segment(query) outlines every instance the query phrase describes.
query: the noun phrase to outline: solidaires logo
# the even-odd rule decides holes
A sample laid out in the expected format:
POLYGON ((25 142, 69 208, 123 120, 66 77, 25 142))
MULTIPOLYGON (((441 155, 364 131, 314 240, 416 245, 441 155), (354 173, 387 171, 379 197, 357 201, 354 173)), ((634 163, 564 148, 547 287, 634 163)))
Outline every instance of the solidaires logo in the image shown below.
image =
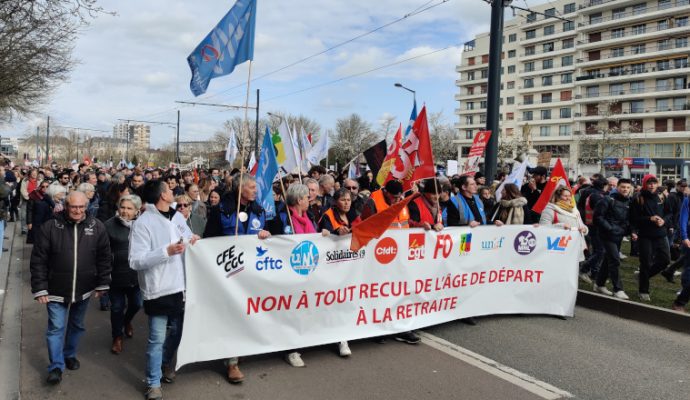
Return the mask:
POLYGON ((307 275, 315 270, 318 264, 319 258, 319 253, 317 248, 313 242, 309 241, 301 241, 292 251, 290 258, 290 265, 295 272, 301 275, 307 275))

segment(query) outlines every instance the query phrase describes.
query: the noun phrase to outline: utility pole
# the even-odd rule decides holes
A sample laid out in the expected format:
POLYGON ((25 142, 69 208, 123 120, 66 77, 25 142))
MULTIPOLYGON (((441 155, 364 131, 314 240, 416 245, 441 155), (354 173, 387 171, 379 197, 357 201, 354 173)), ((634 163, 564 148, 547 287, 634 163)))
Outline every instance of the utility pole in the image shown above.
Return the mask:
POLYGON ((49 146, 50 126, 50 118, 48 115, 47 119, 46 136, 46 148, 45 161, 45 165, 49 165, 49 146))
POLYGON ((256 111, 255 128, 256 132, 255 136, 254 141, 255 150, 254 151, 255 157, 258 163, 259 157, 259 151, 258 147, 259 135, 259 119, 260 111, 259 113, 260 95, 260 91, 258 88, 256 91, 256 111))
POLYGON ((180 139, 180 111, 178 108, 177 113, 176 136, 176 164, 178 164, 178 169, 181 162, 180 159, 179 149, 180 139))

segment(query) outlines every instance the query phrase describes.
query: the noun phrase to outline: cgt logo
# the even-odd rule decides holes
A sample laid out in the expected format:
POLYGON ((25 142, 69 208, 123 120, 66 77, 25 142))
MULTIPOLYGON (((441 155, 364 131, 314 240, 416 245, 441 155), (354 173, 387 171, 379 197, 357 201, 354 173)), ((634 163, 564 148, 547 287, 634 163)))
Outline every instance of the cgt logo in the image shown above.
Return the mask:
POLYGON ((424 259, 425 251, 425 233, 416 233, 414 234, 409 234, 408 260, 424 259))
POLYGON ((244 269, 244 252, 236 251, 235 245, 231 246, 223 252, 217 255, 216 261, 218 266, 222 266, 227 273, 226 278, 228 278, 231 276, 240 272, 244 269))
POLYGON ((451 235, 447 234, 438 234, 436 244, 435 246, 433 259, 437 259, 439 255, 439 251, 444 259, 449 257, 452 251, 453 241, 451 235))
POLYGON ((398 246, 396 241, 389 237, 387 237, 380 240, 377 244, 374 250, 374 254, 377 261, 381 264, 387 264, 393 261, 397 254, 398 250, 398 246))
POLYGON ((319 253, 317 248, 313 242, 309 241, 303 241, 296 246, 292 251, 290 259, 290 263, 293 270, 300 275, 307 275, 315 270, 318 265, 319 259, 319 253))
POLYGON ((278 270, 282 269, 283 265, 283 260, 273 258, 269 256, 265 256, 269 249, 265 249, 260 246, 256 247, 257 255, 256 253, 257 259, 255 266, 256 270, 260 271, 265 270, 278 270))
POLYGON ((547 249, 551 251, 556 251, 563 252, 567 249, 568 245, 572 238, 569 234, 568 236, 547 237, 547 249))
POLYGON ((467 255, 471 250, 472 237, 472 233, 467 233, 465 234, 461 234, 459 238, 459 254, 462 255, 467 255))

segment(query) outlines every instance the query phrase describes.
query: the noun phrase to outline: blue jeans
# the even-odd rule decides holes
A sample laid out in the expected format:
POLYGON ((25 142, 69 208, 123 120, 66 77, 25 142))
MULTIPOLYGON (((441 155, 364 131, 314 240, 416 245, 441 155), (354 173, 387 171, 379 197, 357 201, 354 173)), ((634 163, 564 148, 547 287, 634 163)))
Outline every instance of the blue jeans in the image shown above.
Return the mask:
POLYGON ((681 281, 682 289, 680 293, 675 300, 675 304, 681 306, 685 307, 690 300, 690 250, 686 247, 683 249, 685 257, 684 256, 685 264, 684 269, 681 276, 681 281))
POLYGON ((2 250, 4 243, 4 239, 5 227, 6 221, 4 220, 0 220, 0 259, 2 259, 2 255, 3 251, 2 250))
POLYGON ((125 288, 111 288, 109 294, 111 305, 111 317, 112 338, 120 337, 124 335, 124 329, 125 325, 131 322, 136 314, 142 306, 142 296, 139 286, 125 288))
POLYGON ((149 315, 149 336, 147 345, 146 356, 147 361, 146 368, 146 374, 147 386, 152 387, 160 387, 160 380, 162 376, 162 365, 170 365, 172 361, 181 339, 183 319, 183 313, 171 316, 161 315, 149 315))
POLYGON ((89 298, 72 304, 68 303, 50 302, 47 305, 48 317, 48 328, 46 333, 46 337, 49 354, 50 363, 48 370, 50 371, 57 368, 63 371, 65 367, 64 358, 75 358, 78 344, 81 337, 85 333, 84 323, 85 315, 88 308, 89 298))

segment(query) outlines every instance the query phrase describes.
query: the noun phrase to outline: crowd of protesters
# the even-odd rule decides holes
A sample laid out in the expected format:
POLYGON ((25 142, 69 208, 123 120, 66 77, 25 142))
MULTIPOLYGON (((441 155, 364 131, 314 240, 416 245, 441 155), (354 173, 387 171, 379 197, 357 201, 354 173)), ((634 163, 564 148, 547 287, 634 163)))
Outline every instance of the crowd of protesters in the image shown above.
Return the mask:
MULTIPOLYGON (((511 225, 550 225, 574 231, 586 236, 581 254, 580 277, 600 293, 628 300, 619 275, 622 241, 630 240, 633 253, 640 256, 638 297, 643 301, 650 301, 649 280, 659 273, 671 283, 682 266, 682 289, 671 307, 683 312, 690 297, 690 258, 688 182, 660 184, 654 175, 646 175, 639 186, 627 179, 608 178, 596 174, 555 189, 541 214, 532 210, 546 188, 548 172, 543 166, 530 169, 522 185, 501 182, 505 175, 490 183, 480 174, 421 180, 408 192, 400 181, 390 181, 379 187, 370 171, 356 180, 315 165, 304 177, 289 175, 272 184, 277 215, 269 220, 257 199, 257 184, 253 175, 213 168, 182 172, 175 169, 108 168, 81 164, 71 169, 0 167, 2 217, 20 223, 27 242, 33 245, 30 267, 33 297, 47 308, 49 320, 46 336, 49 352, 48 383, 60 383, 63 369, 78 369, 77 348, 81 335, 85 332, 84 319, 90 297, 99 298, 101 310, 110 310, 113 355, 125 351, 125 338, 134 336, 132 320, 142 307, 148 319, 148 338, 146 352, 146 399, 162 399, 161 384, 175 381, 173 359, 181 338, 185 299, 184 251, 201 238, 242 234, 265 239, 273 235, 320 233, 324 235, 348 235, 357 224, 395 204, 414 191, 422 193, 405 207, 391 224, 390 229, 419 228, 438 231, 450 226, 511 225), (193 234, 191 240, 180 240, 171 219, 179 212, 193 234)), ((236 357, 226 360, 227 378, 233 384, 245 380, 236 357)), ((295 368, 306 365, 297 349, 285 353, 285 360, 295 368)), ((390 338, 412 345, 421 340, 415 332, 403 332, 390 338)), ((352 355, 347 341, 336 344, 341 357, 352 355)), ((385 343, 386 336, 374 339, 385 343)), ((465 323, 477 323, 470 317, 465 323)))

